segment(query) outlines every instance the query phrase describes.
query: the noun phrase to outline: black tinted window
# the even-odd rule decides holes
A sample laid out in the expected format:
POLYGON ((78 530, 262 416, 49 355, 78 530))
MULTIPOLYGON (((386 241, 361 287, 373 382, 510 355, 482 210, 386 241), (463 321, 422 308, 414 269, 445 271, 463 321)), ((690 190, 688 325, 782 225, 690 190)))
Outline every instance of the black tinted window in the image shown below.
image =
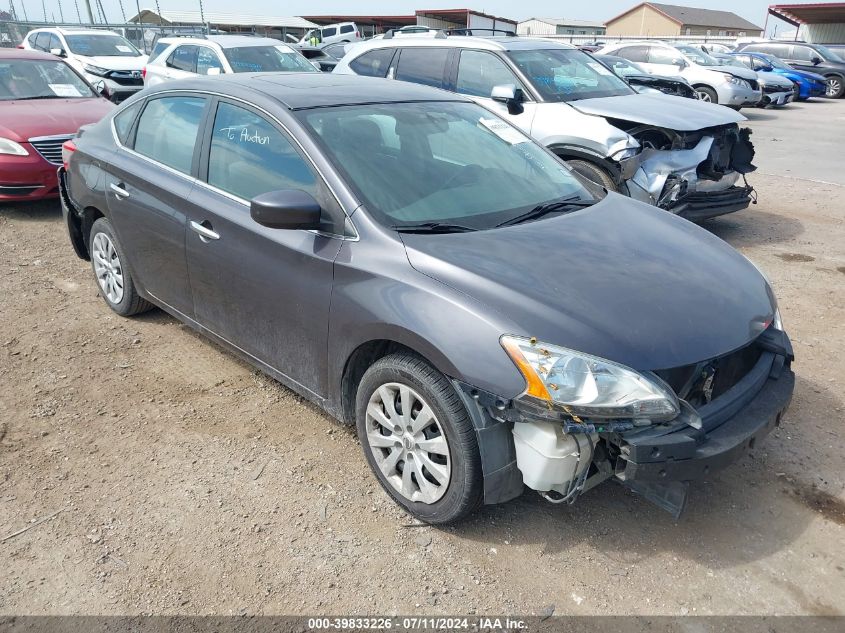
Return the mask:
POLYGON ((214 124, 208 167, 208 183, 222 190, 247 200, 265 192, 288 189, 302 190, 317 196, 316 181, 312 172, 287 138, 265 119, 249 110, 226 103, 221 103, 218 108, 214 124))
POLYGON ((350 68, 358 75, 378 77, 385 77, 388 71, 390 63, 394 54, 394 49, 385 48, 371 51, 364 54, 354 60, 350 64, 350 68))
POLYGON ((150 100, 141 115, 137 128, 134 149, 141 154, 186 174, 190 174, 197 135, 205 104, 205 99, 197 97, 175 96, 150 100))
POLYGON ((464 50, 461 53, 457 79, 457 92, 469 95, 490 98, 493 86, 504 85, 512 85, 516 87, 520 87, 519 83, 513 73, 502 60, 490 53, 480 51, 464 50))
POLYGON ((427 48, 406 48, 401 50, 395 77, 396 79, 421 84, 437 87, 443 87, 443 82, 447 58, 449 53, 449 49, 439 49, 427 48))
POLYGON ((340 27, 340 33, 349 33, 353 32, 354 29, 352 25, 345 25, 340 27))
POLYGON ((624 58, 634 62, 642 62, 644 63, 648 61, 648 46, 628 46, 620 49, 612 54, 624 58))
POLYGON ((120 142, 124 144, 128 144, 128 137, 135 119, 144 101, 139 101, 125 108, 116 115, 113 120, 115 129, 120 142))
POLYGON ((176 48, 167 61, 167 66, 187 72, 196 73, 197 52, 197 46, 185 45, 176 48))
POLYGON ((327 28, 322 30, 322 37, 330 37, 336 35, 337 29, 333 27, 331 28, 327 28))

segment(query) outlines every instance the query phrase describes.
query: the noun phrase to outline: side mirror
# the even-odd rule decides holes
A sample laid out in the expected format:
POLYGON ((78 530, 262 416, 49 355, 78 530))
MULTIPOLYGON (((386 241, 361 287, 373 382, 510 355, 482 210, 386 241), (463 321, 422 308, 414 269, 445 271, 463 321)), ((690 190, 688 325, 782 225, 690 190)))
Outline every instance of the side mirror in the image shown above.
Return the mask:
POLYGON ((681 70, 682 70, 688 67, 688 63, 683 59, 680 58, 675 60, 675 65, 681 70))
POLYGON ((819 65, 823 61, 820 57, 816 56, 814 56, 811 61, 812 61, 813 65, 819 65))
POLYGON ((50 49, 50 53, 56 56, 61 58, 65 58, 67 56, 63 48, 54 48, 50 49))
POLYGON ((318 202, 308 193, 298 190, 279 190, 261 194, 252 199, 250 206, 250 214, 253 220, 259 224, 269 228, 295 230, 299 229, 312 230, 319 229, 321 224, 321 208, 318 202))
POLYGON ((104 80, 97 80, 92 84, 97 93, 106 98, 109 98, 110 96, 107 85, 104 80))
POLYGON ((773 72, 774 69, 773 66, 769 65, 765 65, 758 69, 764 72, 773 72))
POLYGON ((522 89, 518 88, 511 84, 494 86, 491 92, 491 98, 495 101, 506 104, 510 114, 518 114, 522 113, 524 109, 522 105, 525 99, 522 89))

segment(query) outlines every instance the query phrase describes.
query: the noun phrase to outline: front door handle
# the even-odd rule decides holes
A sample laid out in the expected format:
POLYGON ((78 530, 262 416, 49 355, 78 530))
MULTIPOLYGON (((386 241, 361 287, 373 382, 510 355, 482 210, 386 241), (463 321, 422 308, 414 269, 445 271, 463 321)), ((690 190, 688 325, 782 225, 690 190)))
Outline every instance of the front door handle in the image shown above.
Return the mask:
POLYGON ((130 196, 129 192, 123 188, 122 184, 117 184, 111 183, 110 188, 116 197, 125 199, 130 196))
POLYGON ((211 229, 211 225, 206 221, 199 223, 194 221, 190 221, 190 228, 199 235, 200 239, 204 242, 207 242, 211 240, 216 240, 220 239, 220 235, 211 229))

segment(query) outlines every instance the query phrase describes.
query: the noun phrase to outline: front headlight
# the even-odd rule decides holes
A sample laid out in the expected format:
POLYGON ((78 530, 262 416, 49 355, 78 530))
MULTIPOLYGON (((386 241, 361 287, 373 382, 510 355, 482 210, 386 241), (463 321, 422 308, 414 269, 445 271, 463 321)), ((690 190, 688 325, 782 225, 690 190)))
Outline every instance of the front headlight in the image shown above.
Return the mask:
POLYGON ((87 72, 94 75, 100 76, 104 76, 110 71, 104 68, 95 66, 90 64, 83 64, 83 69, 87 72))
POLYGON ((725 83, 730 83, 739 86, 748 85, 744 80, 731 74, 726 73, 722 75, 725 83))
POLYGON ((571 414, 587 418, 644 419, 659 421, 674 419, 680 412, 678 400, 668 387, 633 370, 617 363, 557 346, 540 343, 533 339, 514 336, 502 336, 501 344, 527 380, 526 394, 553 404, 559 405, 571 414))
POLYGON ((29 155, 28 151, 18 143, 9 139, 0 137, 0 154, 25 156, 29 155))

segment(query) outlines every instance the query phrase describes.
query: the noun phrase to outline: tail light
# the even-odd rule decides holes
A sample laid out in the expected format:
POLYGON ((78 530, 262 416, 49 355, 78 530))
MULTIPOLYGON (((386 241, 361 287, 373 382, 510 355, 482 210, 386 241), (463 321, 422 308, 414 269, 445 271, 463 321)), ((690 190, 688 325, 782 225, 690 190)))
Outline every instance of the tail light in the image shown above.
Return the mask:
POLYGON ((18 49, 24 49, 24 45, 23 44, 19 44, 15 47, 18 49))
POLYGON ((65 141, 62 145, 62 159, 63 165, 65 170, 67 170, 70 157, 76 150, 76 145, 72 139, 65 141))
POLYGON ((359 31, 356 31, 355 34, 356 39, 360 38, 360 34, 359 31))
POLYGON ((146 75, 146 71, 147 71, 146 67, 144 66, 141 71, 142 79, 145 79, 146 75))

